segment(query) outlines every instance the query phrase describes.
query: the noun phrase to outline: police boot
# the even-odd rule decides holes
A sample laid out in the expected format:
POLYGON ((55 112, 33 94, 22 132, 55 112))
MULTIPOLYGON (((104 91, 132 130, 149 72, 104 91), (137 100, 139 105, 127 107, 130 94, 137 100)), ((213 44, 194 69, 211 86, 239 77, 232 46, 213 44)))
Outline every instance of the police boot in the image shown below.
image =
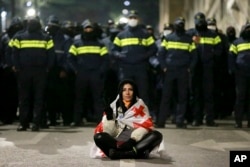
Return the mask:
POLYGON ((136 150, 134 149, 130 151, 122 151, 114 149, 110 149, 109 152, 109 158, 113 160, 118 159, 136 159, 137 157, 136 150))

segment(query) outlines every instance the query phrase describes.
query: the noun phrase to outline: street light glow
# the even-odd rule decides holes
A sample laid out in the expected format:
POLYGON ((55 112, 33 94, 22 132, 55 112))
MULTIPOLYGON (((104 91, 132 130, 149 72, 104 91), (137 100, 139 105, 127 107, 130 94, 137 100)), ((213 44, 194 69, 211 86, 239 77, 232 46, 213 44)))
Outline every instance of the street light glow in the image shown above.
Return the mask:
POLYGON ((7 16, 7 12, 6 11, 2 11, 1 14, 2 19, 3 18, 7 16))
POLYGON ((27 7, 31 7, 32 5, 32 1, 27 1, 26 4, 27 7))
POLYGON ((119 20, 119 23, 127 23, 128 21, 129 20, 125 17, 121 17, 119 20))
POLYGON ((130 12, 126 9, 123 9, 122 12, 123 15, 126 15, 130 12))
POLYGON ((32 17, 36 15, 36 10, 34 8, 30 8, 26 11, 28 12, 26 13, 28 17, 32 17))
POLYGON ((131 5, 130 4, 130 1, 126 0, 125 2, 124 0, 124 5, 127 6, 131 5))

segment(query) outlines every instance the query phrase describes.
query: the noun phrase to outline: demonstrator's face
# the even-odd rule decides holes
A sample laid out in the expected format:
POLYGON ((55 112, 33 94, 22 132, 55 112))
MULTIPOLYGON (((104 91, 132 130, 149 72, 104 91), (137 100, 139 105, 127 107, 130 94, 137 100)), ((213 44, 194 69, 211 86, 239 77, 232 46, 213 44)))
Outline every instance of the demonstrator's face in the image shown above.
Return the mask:
POLYGON ((131 102, 133 97, 133 92, 134 94, 133 88, 131 84, 125 84, 123 87, 122 96, 123 100, 127 102, 131 102))

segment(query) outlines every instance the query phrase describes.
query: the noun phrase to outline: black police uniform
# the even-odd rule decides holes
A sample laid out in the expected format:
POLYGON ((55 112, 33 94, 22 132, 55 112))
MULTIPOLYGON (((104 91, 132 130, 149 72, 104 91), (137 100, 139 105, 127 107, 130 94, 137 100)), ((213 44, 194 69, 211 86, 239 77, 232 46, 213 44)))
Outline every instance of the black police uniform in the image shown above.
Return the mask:
POLYGON ((17 114, 18 101, 17 84, 16 77, 12 69, 11 48, 12 50, 11 42, 10 42, 14 35, 19 31, 23 29, 23 25, 22 20, 18 17, 14 17, 12 20, 10 25, 6 32, 7 33, 2 34, 1 38, 0 47, 0 60, 1 58, 0 67, 0 76, 1 80, 0 85, 0 93, 1 91, 0 98, 0 119, 4 124, 8 124, 13 123, 13 121, 17 119, 16 113, 17 114))
MULTIPOLYGON (((103 110, 103 103, 102 99, 103 87, 104 83, 103 82, 103 74, 106 69, 107 55, 108 51, 104 44, 99 41, 95 35, 93 30, 91 33, 83 33, 76 36, 69 50, 69 56, 72 69, 76 72, 75 91, 75 97, 74 112, 74 116, 72 126, 81 126, 83 114, 86 114, 83 107, 87 99, 92 98, 94 113, 93 111, 94 119, 95 123, 101 121, 103 110)), ((87 19, 83 23, 83 28, 87 28, 89 26, 93 28, 91 23, 87 19)))
MULTIPOLYGON (((119 80, 127 79, 129 78, 134 80, 138 86, 140 96, 148 106, 149 104, 149 83, 148 85, 149 80, 148 75, 149 57, 153 56, 157 52, 157 48, 154 38, 148 34, 145 29, 138 25, 134 27, 130 26, 125 27, 125 29, 119 33, 116 37, 114 41, 114 48, 111 50, 115 53, 113 55, 118 59, 119 67, 119 80)), ((131 11, 128 17, 138 17, 137 11, 131 11)))
POLYGON ((196 68, 195 66, 194 74, 192 77, 192 101, 191 103, 194 116, 194 120, 193 125, 198 126, 202 124, 203 117, 205 112, 206 122, 206 126, 218 126, 214 121, 214 93, 213 95, 214 87, 214 65, 215 61, 214 61, 217 57, 221 55, 222 48, 221 47, 221 40, 219 36, 214 32, 208 29, 205 16, 203 13, 198 12, 195 16, 195 28, 188 30, 188 34, 192 36, 197 36, 200 38, 197 44, 198 58, 198 62, 196 68))
MULTIPOLYGON (((70 77, 69 64, 68 66, 67 58, 68 50, 74 40, 67 35, 64 35, 59 25, 59 21, 57 17, 53 15, 51 15, 48 20, 48 26, 47 30, 49 34, 53 39, 55 54, 55 64, 49 73, 48 80, 48 84, 46 96, 46 107, 48 112, 50 124, 52 126, 56 126, 58 122, 57 121, 58 117, 62 116, 63 124, 68 126, 72 121, 73 117, 72 106, 71 108, 73 102, 71 93, 73 89, 72 85, 72 81, 70 77)), ((46 118, 43 123, 46 124, 46 118)))
POLYGON ((250 24, 247 24, 242 27, 241 36, 231 44, 230 49, 229 62, 228 60, 229 66, 229 70, 233 72, 235 74, 236 88, 236 93, 235 114, 235 120, 236 124, 235 127, 238 128, 242 128, 242 123, 244 114, 246 111, 248 123, 248 125, 246 126, 250 127, 250 107, 248 101, 249 103, 250 91, 249 92, 250 84, 250 60, 249 56, 250 52, 249 45, 250 47, 250 24))
POLYGON ((184 28, 185 23, 184 19, 181 17, 177 18, 174 24, 175 28, 175 32, 167 36, 162 42, 161 47, 159 51, 159 55, 158 55, 161 67, 165 74, 164 79, 162 96, 161 101, 160 110, 157 121, 157 125, 160 127, 164 127, 166 119, 170 114, 171 106, 171 99, 177 98, 177 102, 178 108, 176 112, 176 124, 177 128, 185 128, 186 126, 184 122, 184 117, 186 113, 187 109, 188 100, 189 78, 189 74, 193 69, 195 65, 197 60, 196 49, 195 45, 191 37, 186 32, 184 28), (174 90, 176 84, 177 91, 174 90), (177 96, 173 93, 177 92, 177 96))
POLYGON ((13 40, 13 63, 16 73, 17 73, 19 100, 20 124, 22 125, 16 130, 23 131, 27 129, 29 125, 28 114, 31 106, 30 102, 33 102, 33 124, 32 130, 38 132, 41 121, 41 114, 44 105, 45 91, 47 79, 47 73, 49 69, 51 69, 54 62, 54 45, 52 39, 41 31, 41 25, 38 19, 33 19, 29 20, 29 21, 27 30, 22 33, 16 35, 13 40))
POLYGON ((231 92, 234 91, 234 82, 230 82, 232 81, 230 76, 228 72, 228 50, 229 48, 227 39, 226 35, 219 31, 216 25, 217 23, 215 18, 208 18, 207 20, 208 28, 214 31, 221 39, 221 44, 222 48, 221 55, 216 58, 215 57, 214 72, 214 105, 215 117, 221 119, 225 118, 227 116, 231 115, 233 110, 232 104, 235 102, 231 100, 234 98, 232 97, 231 92))

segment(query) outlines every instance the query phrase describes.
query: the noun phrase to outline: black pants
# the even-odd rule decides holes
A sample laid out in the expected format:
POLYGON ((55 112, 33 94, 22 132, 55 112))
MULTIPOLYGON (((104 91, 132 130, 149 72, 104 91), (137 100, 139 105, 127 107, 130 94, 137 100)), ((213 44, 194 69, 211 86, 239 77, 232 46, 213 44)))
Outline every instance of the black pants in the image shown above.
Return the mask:
POLYGON ((241 74, 238 72, 235 77, 236 81, 236 94, 235 117, 236 123, 241 123, 243 120, 243 116, 246 111, 247 114, 247 119, 249 123, 250 121, 250 107, 249 103, 250 97, 250 76, 248 76, 241 74))
POLYGON ((48 84, 46 92, 46 110, 48 111, 48 115, 50 123, 51 124, 56 124, 57 116, 62 116, 63 122, 65 124, 69 124, 72 122, 73 116, 73 97, 74 85, 72 79, 69 77, 73 77, 69 73, 65 78, 61 78, 59 77, 61 70, 61 68, 54 68, 49 72, 48 79, 48 84))
POLYGON ((41 115, 43 108, 44 104, 44 100, 45 90, 47 78, 47 73, 45 69, 41 68, 25 68, 18 72, 17 76, 18 86, 19 100, 20 118, 20 122, 22 126, 28 126, 29 120, 29 112, 33 112, 33 123, 38 126, 40 126, 41 120, 41 115), (34 104, 29 104, 32 102, 34 104), (31 106, 33 106, 32 110, 31 106))
POLYGON ((17 116, 16 117, 18 104, 17 82, 16 77, 14 73, 11 69, 12 68, 8 67, 4 69, 0 68, 0 93, 1 91, 0 96, 0 120, 5 124, 9 124, 13 123, 14 120, 16 120, 17 116))
MULTIPOLYGON (((141 153, 142 154, 146 151, 150 152, 149 153, 157 146, 161 143, 162 139, 163 138, 161 133, 157 131, 152 131, 147 134, 139 141, 137 143, 135 146, 135 147, 137 151, 137 156, 140 157, 141 157, 141 153)), ((106 156, 109 156, 109 150, 112 149, 117 149, 117 140, 108 134, 109 133, 101 132, 103 133, 98 133, 94 135, 94 140, 96 145, 103 151, 106 156)))
POLYGON ((100 76, 100 72, 98 70, 96 71, 79 71, 77 75, 76 76, 75 89, 75 93, 74 114, 74 118, 73 118, 75 123, 80 123, 83 115, 86 110, 87 109, 82 106, 86 106, 86 99, 91 98, 93 99, 91 100, 87 100, 92 102, 94 112, 92 114, 96 123, 100 122, 102 118, 103 114, 103 108, 104 108, 102 96, 103 90, 103 84, 104 86, 103 80, 100 76))
POLYGON ((193 97, 192 110, 194 118, 195 121, 202 122, 204 114, 206 115, 206 120, 207 122, 214 121, 214 95, 213 97, 214 91, 214 81, 213 68, 214 67, 210 66, 208 67, 204 67, 200 69, 198 69, 198 73, 195 74, 192 79, 192 93, 193 97))
POLYGON ((161 101, 160 110, 157 121, 159 125, 164 125, 167 118, 171 113, 171 104, 173 100, 177 100, 177 104, 178 106, 175 115, 177 124, 183 124, 185 115, 187 108, 188 95, 189 75, 187 69, 180 69, 182 70, 174 71, 168 71, 166 72, 163 85, 163 89, 161 101), (177 88, 177 91, 175 91, 175 88, 177 88), (177 95, 173 94, 177 92, 177 95), (176 84, 177 86, 174 85, 176 84))

